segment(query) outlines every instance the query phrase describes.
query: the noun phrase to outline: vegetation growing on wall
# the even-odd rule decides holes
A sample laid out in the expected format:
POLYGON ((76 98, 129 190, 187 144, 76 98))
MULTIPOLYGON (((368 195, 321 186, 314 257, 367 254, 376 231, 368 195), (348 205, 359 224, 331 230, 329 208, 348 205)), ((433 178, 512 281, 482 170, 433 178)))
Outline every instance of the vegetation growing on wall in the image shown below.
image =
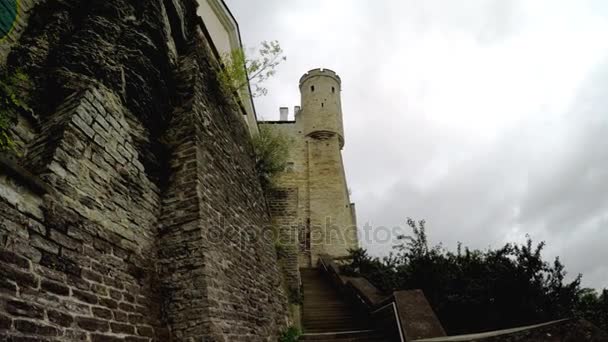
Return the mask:
POLYGON ((500 329, 577 316, 586 318, 602 328, 608 330, 608 293, 605 289, 601 295, 591 290, 580 288, 581 275, 566 282, 564 266, 557 257, 552 263, 541 258, 545 243, 534 244, 530 237, 525 244, 507 244, 499 249, 473 250, 459 246, 456 253, 445 250, 441 245, 429 246, 424 221, 416 222, 408 218, 408 224, 413 230, 412 236, 401 236, 396 254, 382 259, 371 257, 362 249, 351 251, 352 262, 342 268, 348 274, 364 276, 378 287, 387 292, 397 289, 422 289, 449 335, 500 329))
POLYGON ((279 342, 297 342, 301 334, 301 333, 298 328, 294 327, 295 326, 290 326, 287 330, 283 332, 279 338, 279 342))
POLYGON ((284 171, 287 165, 289 154, 289 149, 291 141, 287 136, 279 132, 273 130, 269 127, 265 125, 260 125, 258 135, 254 136, 253 141, 254 150, 255 154, 256 170, 261 183, 265 191, 270 190, 273 186, 276 175, 280 172, 284 171))
POLYGON ((267 89, 261 85, 276 73, 276 68, 281 62, 287 60, 279 43, 277 40, 268 42, 264 40, 254 58, 247 55, 244 49, 236 49, 229 53, 222 56, 223 69, 219 75, 220 84, 226 90, 230 92, 240 92, 251 86, 251 94, 253 97, 262 96, 267 94, 267 89))
POLYGON ((16 121, 16 113, 27 111, 31 111, 24 99, 22 88, 24 84, 28 82, 28 76, 18 70, 14 71, 0 70, 0 151, 5 151, 13 148, 13 142, 10 131, 16 121))

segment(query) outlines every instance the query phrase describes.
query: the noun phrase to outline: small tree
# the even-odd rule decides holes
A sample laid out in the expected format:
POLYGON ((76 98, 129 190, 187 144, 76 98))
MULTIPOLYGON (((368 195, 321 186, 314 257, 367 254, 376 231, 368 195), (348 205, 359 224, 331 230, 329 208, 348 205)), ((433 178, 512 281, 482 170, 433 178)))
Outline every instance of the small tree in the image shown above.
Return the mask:
POLYGON ((230 92, 238 92, 246 89, 247 85, 251 83, 253 97, 262 96, 267 94, 267 89, 260 85, 276 73, 276 68, 281 62, 287 60, 278 41, 269 41, 262 42, 257 54, 254 58, 249 58, 243 49, 236 49, 229 53, 222 55, 222 62, 224 67, 219 76, 220 82, 223 88, 230 92))
POLYGON ((265 125, 260 125, 259 130, 259 134, 253 137, 253 143, 255 155, 256 171, 264 189, 268 190, 272 187, 275 176, 280 172, 284 171, 287 165, 289 154, 289 148, 291 141, 286 135, 275 131, 265 125))

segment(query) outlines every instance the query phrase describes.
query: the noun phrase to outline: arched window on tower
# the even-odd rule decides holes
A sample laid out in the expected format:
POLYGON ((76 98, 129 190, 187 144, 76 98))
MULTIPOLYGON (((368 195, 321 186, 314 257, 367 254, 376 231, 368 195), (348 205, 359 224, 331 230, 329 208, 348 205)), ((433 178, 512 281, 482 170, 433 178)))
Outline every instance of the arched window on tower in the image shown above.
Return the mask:
POLYGON ((314 93, 315 88, 313 84, 310 88, 312 93, 313 91, 314 93))
POLYGON ((333 94, 334 92, 335 94, 335 87, 332 86, 331 90, 333 94))

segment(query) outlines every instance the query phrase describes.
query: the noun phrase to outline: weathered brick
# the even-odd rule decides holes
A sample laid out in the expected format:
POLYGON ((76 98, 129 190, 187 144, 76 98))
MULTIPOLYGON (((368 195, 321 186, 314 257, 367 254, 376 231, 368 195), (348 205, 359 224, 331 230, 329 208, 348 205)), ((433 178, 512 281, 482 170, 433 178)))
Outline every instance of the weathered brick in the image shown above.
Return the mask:
POLYGON ((75 319, 77 326, 78 326, 88 331, 92 331, 107 332, 109 329, 109 323, 106 321, 85 317, 76 317, 75 319))
POLYGON ((117 333, 131 334, 135 334, 135 329, 133 325, 120 323, 111 323, 111 328, 112 332, 117 333))
POLYGON ((119 303, 119 309, 120 309, 126 312, 134 312, 136 311, 134 306, 130 304, 124 302, 120 302, 122 303, 119 303))
POLYGON ((111 277, 103 277, 103 283, 110 287, 111 287, 115 289, 121 289, 125 288, 125 284, 121 281, 115 278, 111 277))
POLYGON ((131 303, 135 303, 135 297, 131 294, 127 292, 124 292, 123 294, 123 298, 126 302, 131 303))
POLYGON ((45 252, 43 252, 40 264, 49 268, 63 272, 71 275, 80 276, 81 268, 72 260, 65 257, 45 252))
POLYGON ((10 338, 9 342, 54 342, 54 339, 53 339, 49 337, 40 337, 22 336, 12 335, 14 336, 9 336, 10 338))
POLYGON ((52 281, 45 280, 41 280, 41 289, 44 291, 51 293, 58 294, 56 295, 68 296, 70 292, 68 287, 60 283, 52 281))
POLYGON ((98 300, 97 296, 89 292, 81 291, 83 290, 72 289, 72 296, 84 302, 91 304, 97 304, 98 300))
POLYGON ((92 342, 124 342, 125 340, 124 338, 115 336, 100 334, 91 334, 92 342))
POLYGON ((37 322, 30 321, 24 320, 14 320, 15 329, 23 333, 42 336, 58 336, 58 330, 54 327, 37 322))
POLYGON ((104 285, 96 284, 92 284, 91 287, 91 291, 100 296, 104 297, 108 295, 108 289, 104 285))
POLYGON ((76 263, 81 269, 81 273, 83 268, 84 269, 91 267, 91 258, 88 257, 82 254, 80 250, 73 250, 65 248, 62 248, 60 252, 61 256, 69 259, 76 263))
POLYGON ((144 322, 144 317, 140 314, 129 314, 128 317, 128 321, 132 324, 143 324, 144 322))
POLYGON ((82 278, 93 281, 99 283, 103 282, 102 281, 102 277, 97 273, 93 271, 84 269, 81 274, 82 278))
POLYGON ((10 296, 16 296, 17 287, 14 282, 10 281, 9 280, 4 278, 0 278, 0 293, 2 293, 6 294, 10 296))
MULTIPOLYGON (((104 276, 110 273, 111 269, 109 265, 104 265, 97 261, 93 261, 92 264, 92 270, 104 276)), ((106 242, 98 239, 95 240, 98 241, 102 241, 102 242, 107 244, 106 242)), ((111 246, 108 245, 107 249, 111 250, 111 246)))
POLYGON ((38 263, 40 261, 42 253, 36 248, 28 244, 24 243, 20 243, 14 247, 15 252, 22 255, 23 257, 28 258, 30 262, 34 263, 38 263))
POLYGON ((55 310, 47 310, 47 315, 49 319, 52 323, 54 323, 63 327, 67 327, 71 326, 74 320, 72 316, 55 310))
POLYGON ((1 249, 0 252, 0 261, 6 262, 7 263, 12 264, 21 268, 28 269, 29 267, 29 262, 27 259, 20 256, 10 251, 4 250, 6 249, 1 249))
POLYGON ((51 240, 64 247, 70 249, 74 250, 78 250, 80 248, 81 244, 76 240, 54 229, 50 229, 50 240, 51 240))
POLYGON ((148 337, 154 337, 155 335, 154 330, 152 327, 146 326, 137 326, 137 334, 141 336, 148 337))
POLYGON ((115 300, 108 298, 99 298, 99 304, 105 307, 112 309, 114 309, 118 308, 118 302, 115 301, 115 300))
POLYGON ((4 279, 11 280, 17 283, 21 287, 26 286, 34 288, 38 288, 38 279, 33 274, 25 272, 15 269, 11 267, 0 267, 0 279, 4 279))
POLYGON ((113 316, 111 311, 105 308, 97 307, 93 307, 92 310, 93 315, 96 317, 109 320, 112 319, 112 315, 113 316))
POLYGON ((88 337, 86 331, 81 330, 78 328, 74 329, 66 329, 62 332, 64 332, 63 336, 62 336, 65 341, 87 341, 88 337))
POLYGON ((0 330, 7 330, 11 328, 12 324, 12 320, 11 318, 0 313, 0 330))
POLYGON ((77 117, 74 117, 73 121, 78 128, 89 138, 93 138, 95 134, 95 131, 84 121, 77 117))
POLYGON ((59 245, 56 243, 38 234, 32 233, 30 239, 30 244, 34 247, 39 248, 40 250, 48 252, 54 254, 58 254, 59 252, 59 245))
POLYGON ((6 304, 6 311, 11 314, 15 316, 27 317, 32 318, 42 318, 44 315, 44 310, 39 306, 24 302, 20 301, 13 300, 9 300, 6 304))
POLYGON ((128 314, 124 312, 116 310, 114 310, 113 313, 116 321, 121 322, 128 322, 128 314))
POLYGON ((146 337, 128 336, 123 340, 126 342, 149 342, 150 340, 150 339, 146 337))
POLYGON ((93 235, 88 231, 81 225, 75 225, 68 227, 67 234, 71 238, 85 242, 89 242, 93 239, 93 235))
POLYGON ((69 286, 74 287, 81 290, 85 290, 85 291, 90 289, 91 285, 88 281, 86 281, 79 277, 72 275, 67 274, 65 283, 69 286))
POLYGON ((122 298, 122 292, 115 289, 110 289, 109 291, 110 297, 116 300, 121 300, 122 298))

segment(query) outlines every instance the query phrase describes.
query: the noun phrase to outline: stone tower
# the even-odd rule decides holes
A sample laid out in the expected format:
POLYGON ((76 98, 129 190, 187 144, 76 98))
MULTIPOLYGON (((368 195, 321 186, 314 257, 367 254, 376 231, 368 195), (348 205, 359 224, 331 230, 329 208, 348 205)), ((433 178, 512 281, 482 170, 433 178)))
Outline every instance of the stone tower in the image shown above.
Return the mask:
POLYGON ((292 237, 289 244, 293 245, 292 268, 315 266, 319 255, 343 256, 348 254, 348 249, 358 247, 355 206, 350 202, 341 151, 345 144, 341 104, 341 79, 335 72, 327 69, 313 69, 300 78, 301 106, 295 106, 295 120, 288 120, 288 108, 281 108, 281 120, 260 122, 260 124, 287 135, 292 139, 289 168, 277 179, 277 189, 271 200, 271 209, 274 222, 286 236, 292 237))
POLYGON ((341 81, 339 76, 333 71, 326 69, 314 69, 305 74, 301 77, 299 85, 301 96, 301 105, 302 110, 300 115, 303 125, 304 135, 317 139, 337 135, 340 145, 340 150, 344 145, 344 134, 340 93, 341 87, 341 81))

